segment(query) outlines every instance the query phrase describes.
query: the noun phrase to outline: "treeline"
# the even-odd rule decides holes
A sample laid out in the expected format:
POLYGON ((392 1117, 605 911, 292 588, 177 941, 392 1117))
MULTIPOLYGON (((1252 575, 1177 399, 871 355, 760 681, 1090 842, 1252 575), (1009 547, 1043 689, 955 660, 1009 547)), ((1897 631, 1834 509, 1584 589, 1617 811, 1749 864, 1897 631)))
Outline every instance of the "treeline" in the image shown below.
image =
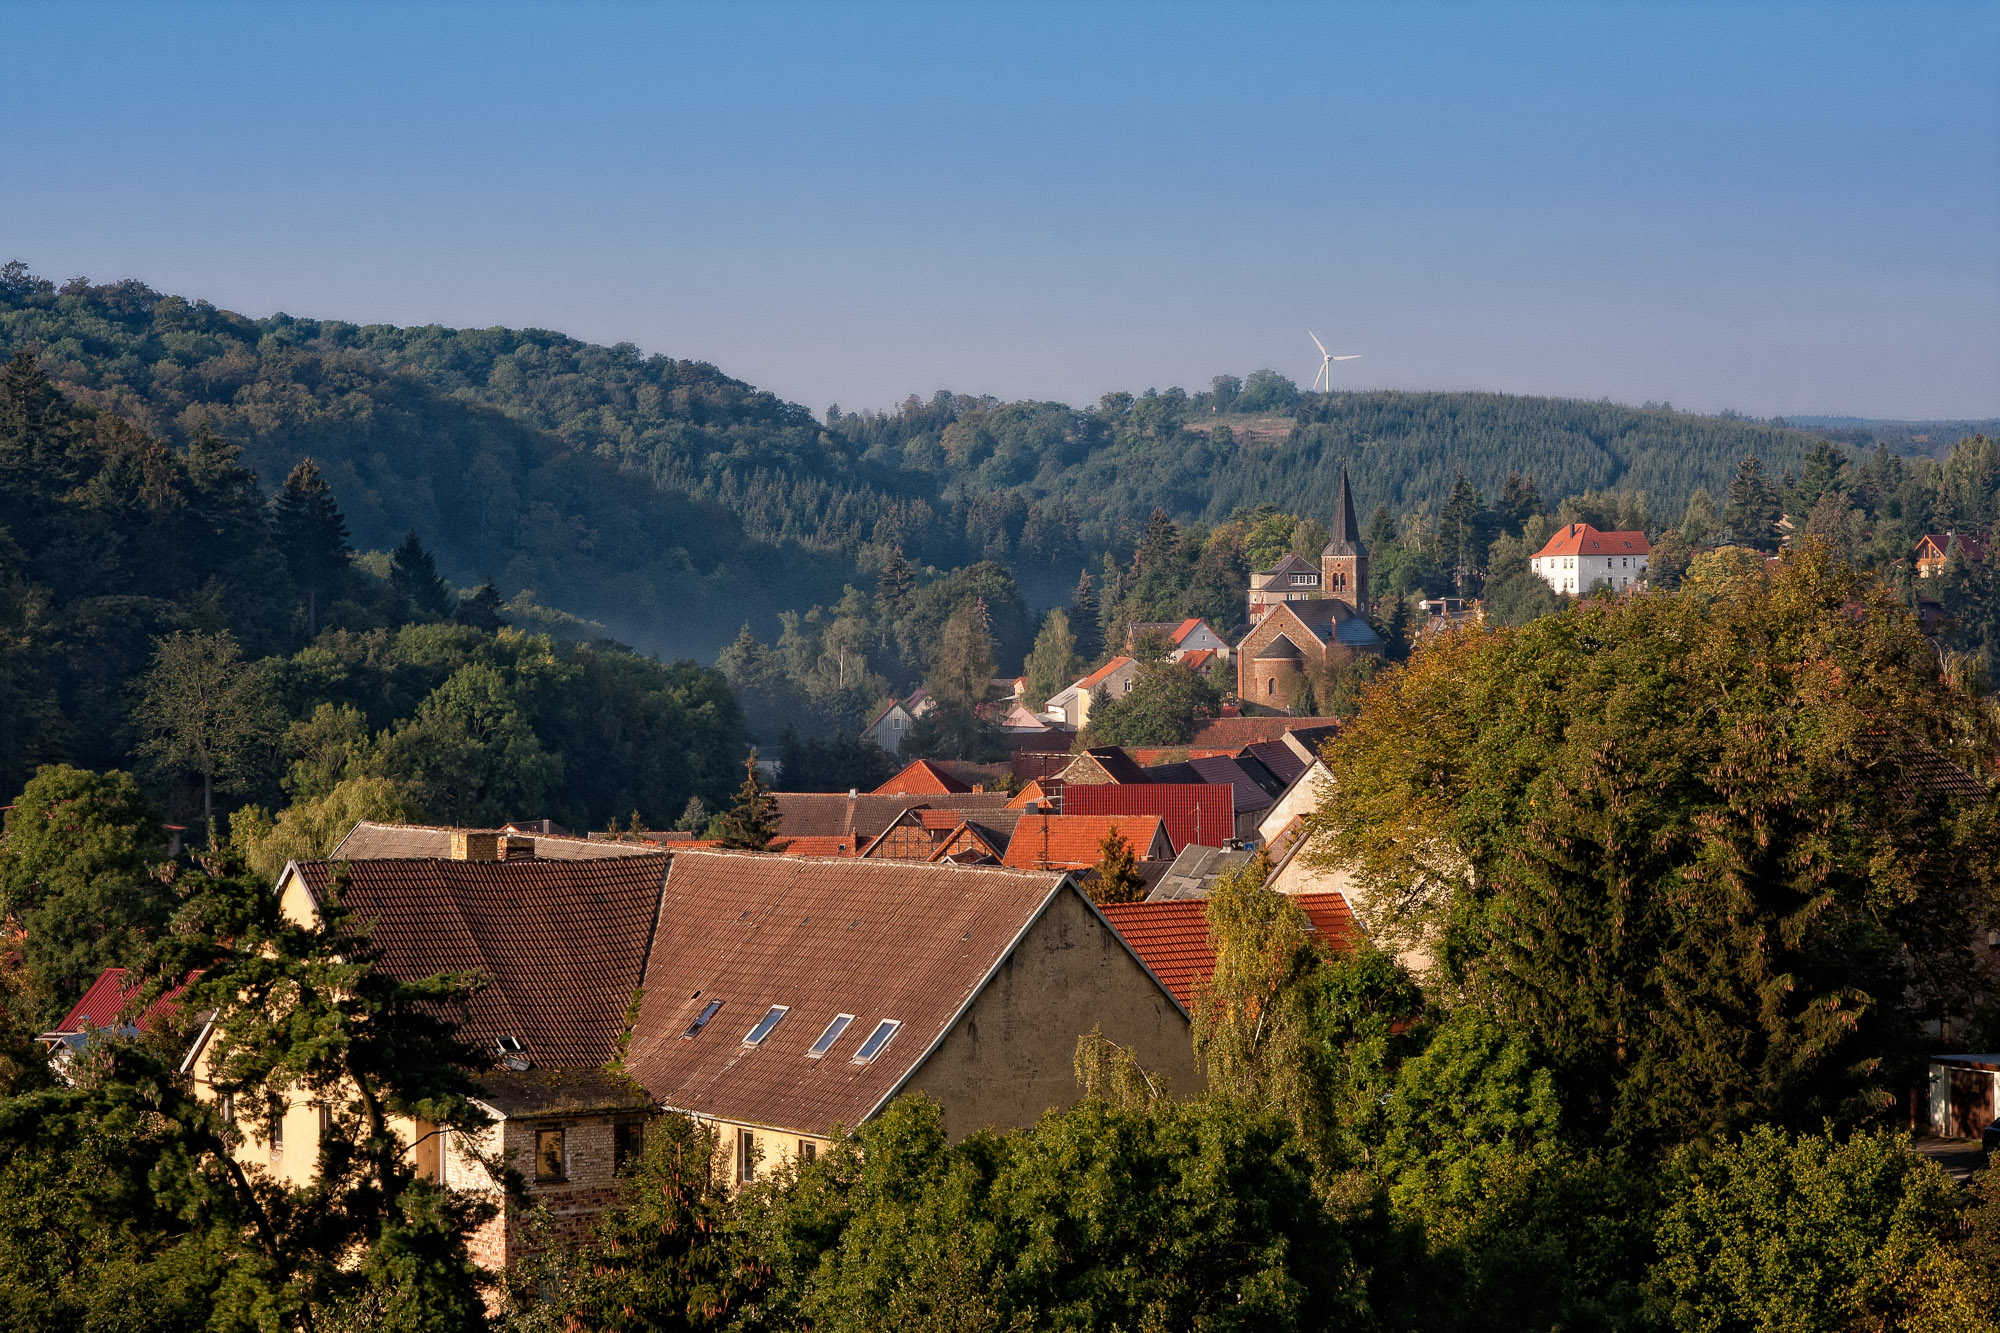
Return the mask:
POLYGON ((824 421, 701 363, 582 343, 544 330, 366 327, 280 315, 257 321, 131 282, 51 284, 15 262, 0 272, 0 352, 32 346, 64 389, 183 448, 203 424, 244 446, 247 465, 273 481, 310 454, 342 499, 358 546, 385 552, 411 528, 427 534, 448 577, 464 586, 492 577, 500 591, 603 622, 632 643, 705 657, 724 646, 747 615, 767 639, 781 610, 838 603, 843 585, 868 586, 894 549, 920 571, 1004 561, 1036 607, 1058 603, 1080 569, 1129 561, 1155 508, 1179 522, 1218 523, 1278 496, 1331 497, 1339 465, 1348 464, 1361 502, 1410 513, 1441 504, 1461 463, 1473 484, 1495 492, 1509 471, 1535 476, 1550 496, 1610 487, 1645 490, 1659 509, 1677 512, 1698 485, 1717 492, 1737 458, 1753 451, 1781 470, 1810 448, 1810 435, 1746 421, 1560 400, 1468 394, 1305 394, 1276 372, 1218 377, 1209 390, 1109 394, 1089 409, 940 392, 887 412, 828 413, 824 421))
POLYGON ((33 357, 18 352, 0 375, 0 786, 13 793, 43 764, 140 771, 168 815, 200 826, 233 805, 293 806, 280 829, 388 813, 472 825, 546 816, 580 828, 632 813, 664 824, 695 794, 719 803, 747 744, 741 711, 722 676, 689 662, 661 663, 605 643, 570 642, 532 631, 549 613, 503 601, 490 583, 461 596, 438 574, 433 556, 412 530, 371 568, 354 557, 341 502, 310 458, 297 464, 269 504, 236 446, 202 424, 179 449, 113 414, 76 407, 57 391, 33 357))

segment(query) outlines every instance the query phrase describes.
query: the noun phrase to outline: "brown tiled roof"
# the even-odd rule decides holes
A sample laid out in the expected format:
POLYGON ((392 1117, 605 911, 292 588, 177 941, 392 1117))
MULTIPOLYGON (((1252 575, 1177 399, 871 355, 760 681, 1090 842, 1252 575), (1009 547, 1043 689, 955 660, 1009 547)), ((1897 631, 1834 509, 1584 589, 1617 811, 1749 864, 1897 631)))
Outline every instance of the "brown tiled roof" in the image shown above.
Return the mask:
POLYGON ((1282 740, 1256 742, 1244 747, 1247 754, 1259 762, 1287 786, 1296 781, 1309 766, 1308 762, 1282 740))
MULTIPOLYGON (((612 1056, 631 997, 640 980, 669 861, 659 852, 587 860, 456 861, 445 859, 349 860, 343 899, 360 923, 371 922, 384 971, 410 980, 440 972, 484 971, 493 981, 472 1000, 464 1035, 484 1045, 503 1035, 519 1037, 537 1067, 599 1067, 612 1056)), ((328 862, 295 864, 315 902, 321 901, 335 868, 328 862)))
MULTIPOLYGON (((1216 961, 1208 936, 1204 899, 1164 899, 1102 906, 1099 910, 1182 1005, 1191 1009, 1198 986, 1212 976, 1216 961)), ((1361 937, 1345 898, 1339 893, 1298 894, 1295 900, 1306 914, 1315 937, 1328 948, 1339 952, 1355 947, 1361 937)))
MULTIPOLYGON (((791 856, 820 857, 837 857, 858 855, 853 839, 843 836, 806 835, 783 839, 782 853, 791 856)), ((717 842, 706 842, 698 845, 702 847, 719 846, 717 842)), ((681 850, 678 845, 669 850, 681 850)))
POLYGON ((855 1126, 875 1111, 914 1070, 1053 896, 1066 889, 1063 875, 866 860, 818 861, 724 853, 676 853, 646 973, 645 996, 626 1067, 663 1105, 732 1120, 818 1134, 838 1123, 855 1126), (904 1024, 873 1064, 852 1063, 859 1046, 884 1018, 904 1024), (807 1051, 839 1013, 856 1017, 824 1058, 808 1059, 807 1051), (746 1048, 743 1038, 774 1004, 790 1010, 762 1045, 746 1048), (697 1037, 683 1037, 708 1002, 723 1004, 697 1037))
POLYGON ((1253 717, 1216 718, 1200 724, 1187 746, 1192 750, 1223 749, 1233 753, 1255 742, 1279 739, 1287 733, 1311 728, 1338 727, 1340 719, 1328 717, 1304 717, 1260 716, 1253 717))
POLYGON ((1121 746, 1088 747, 1079 754, 1078 759, 1089 758, 1112 782, 1125 783, 1143 783, 1151 780, 1144 768, 1134 761, 1121 746))
POLYGON ((1044 865, 1055 868, 1084 868, 1096 865, 1100 855, 1100 845, 1114 824, 1137 857, 1144 859, 1164 824, 1157 815, 1143 814, 1112 815, 1022 815, 1008 844, 1005 865, 1026 870, 1044 865))
POLYGON ((969 812, 1003 808, 1009 798, 1003 792, 967 793, 944 795, 902 794, 861 794, 851 798, 843 793, 773 793, 783 836, 844 836, 857 839, 864 848, 908 810, 921 807, 969 812))
MULTIPOLYGON (((498 833, 498 829, 479 830, 436 826, 405 825, 359 821, 330 854, 328 860, 439 857, 451 856, 452 834, 465 832, 498 833)), ((531 834, 535 856, 545 859, 592 859, 643 854, 653 849, 644 845, 578 837, 531 834)))
POLYGON ((914 761, 893 777, 874 789, 874 794, 906 794, 945 795, 971 792, 971 786, 930 761, 920 759, 914 761))

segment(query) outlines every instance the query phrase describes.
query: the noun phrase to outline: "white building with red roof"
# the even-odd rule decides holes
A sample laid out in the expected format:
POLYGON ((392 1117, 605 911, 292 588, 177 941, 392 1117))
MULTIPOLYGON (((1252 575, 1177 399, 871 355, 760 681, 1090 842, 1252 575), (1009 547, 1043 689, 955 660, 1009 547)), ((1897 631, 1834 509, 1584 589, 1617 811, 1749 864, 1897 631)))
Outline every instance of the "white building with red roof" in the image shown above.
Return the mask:
POLYGON ((1587 594, 1601 586, 1621 593, 1641 584, 1650 557, 1650 544, 1642 531, 1601 532, 1588 524, 1574 522, 1557 531, 1531 560, 1531 569, 1557 593, 1574 596, 1587 594))

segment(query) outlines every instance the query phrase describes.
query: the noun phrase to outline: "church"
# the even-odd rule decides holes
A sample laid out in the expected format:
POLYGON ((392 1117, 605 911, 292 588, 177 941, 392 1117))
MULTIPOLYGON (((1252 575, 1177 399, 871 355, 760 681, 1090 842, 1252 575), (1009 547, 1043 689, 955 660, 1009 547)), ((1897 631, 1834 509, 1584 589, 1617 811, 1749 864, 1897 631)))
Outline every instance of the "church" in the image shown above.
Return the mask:
POLYGON ((1386 644, 1367 619, 1369 559, 1359 532, 1346 471, 1343 466, 1330 539, 1320 554, 1317 568, 1296 553, 1287 554, 1273 569, 1252 574, 1249 596, 1250 630, 1236 650, 1238 696, 1245 704, 1287 708, 1301 681, 1317 670, 1362 653, 1383 657, 1386 644))

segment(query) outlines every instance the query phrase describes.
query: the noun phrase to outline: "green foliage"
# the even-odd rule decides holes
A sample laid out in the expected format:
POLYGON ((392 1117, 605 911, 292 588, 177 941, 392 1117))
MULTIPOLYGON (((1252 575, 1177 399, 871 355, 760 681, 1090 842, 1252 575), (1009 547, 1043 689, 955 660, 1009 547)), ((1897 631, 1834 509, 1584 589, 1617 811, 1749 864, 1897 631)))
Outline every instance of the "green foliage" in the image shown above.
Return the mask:
POLYGON ((135 966, 175 906, 161 813, 125 772, 94 773, 63 765, 41 767, 7 812, 4 838, 0 838, 0 915, 21 927, 19 964, 26 993, 9 1004, 14 1020, 41 1028, 54 1024, 106 966, 135 966))
POLYGON ((788 731, 780 754, 779 789, 790 792, 839 792, 854 789, 869 792, 897 772, 895 761, 875 743, 850 735, 800 737, 796 731, 788 731))
POLYGON ((748 1244, 774 1266, 771 1291, 751 1314, 752 1326, 850 1330, 899 1325, 982 1329, 1154 1327, 1276 1330, 1332 1327, 1356 1296, 1342 1270, 1346 1248, 1313 1199, 1306 1171, 1277 1120, 1228 1101, 1154 1102, 1142 1110, 1118 1110, 1096 1099, 1044 1117, 1034 1128, 1002 1137, 982 1133, 951 1145, 935 1104, 906 1097, 805 1171, 769 1187, 768 1202, 751 1221, 748 1244))
POLYGON ((393 554, 388 583, 409 602, 419 616, 441 618, 451 614, 456 600, 437 571, 434 556, 424 548, 415 530, 411 529, 393 554))
POLYGON ((1971 1273, 1949 1247, 1957 1205, 1953 1184, 1940 1168, 1912 1151, 1906 1139, 1885 1135, 1791 1135, 1761 1126, 1706 1155, 1690 1150, 1679 1165, 1659 1227, 1660 1260, 1654 1279, 1673 1329, 1698 1333, 1727 1330, 1798 1330, 1809 1333, 1867 1327, 1909 1329, 1994 1328, 1990 1309, 1964 1309, 1955 1296, 1971 1295, 1971 1273))
POLYGON ((756 755, 754 749, 745 761, 745 779, 731 808, 718 817, 721 844, 729 848, 761 852, 782 851, 787 844, 777 837, 780 824, 775 802, 764 784, 756 763, 756 755))
POLYGON ((1130 691, 1122 696, 1102 699, 1094 705, 1079 742, 1083 746, 1110 745, 1169 746, 1188 742, 1202 721, 1214 716, 1221 702, 1221 692, 1211 681, 1180 662, 1160 661, 1141 667, 1130 691))
POLYGON ((729 1192, 714 1170, 716 1133, 687 1116, 670 1112, 648 1123, 643 1153, 631 1167, 623 1198, 598 1221, 588 1252, 589 1273, 567 1303, 570 1318, 599 1333, 642 1333, 725 1328, 741 1306, 757 1298, 765 1276, 761 1263, 733 1243, 729 1192))
POLYGON ((144 694, 132 718, 145 737, 138 751, 167 771, 198 774, 202 784, 204 828, 213 843, 213 791, 241 791, 270 759, 278 721, 263 680, 241 657, 235 638, 225 631, 215 635, 179 631, 156 642, 152 667, 140 683, 144 694))
POLYGON ((1441 635, 1372 689, 1365 708, 1328 750, 1338 799, 1320 809, 1327 859, 1351 865, 1367 885, 1385 938, 1414 930, 1456 980, 1550 1064, 1564 1110, 1585 1138, 1657 1146, 1762 1120, 1790 1126, 1867 1117, 1892 1103, 1917 1027, 1928 1016, 1964 1011, 1968 915, 1992 889, 1992 801, 1955 802, 1918 776, 1924 745, 1951 755, 1973 773, 1993 768, 1963 698, 1940 684, 1935 657, 1905 612, 1867 579, 1811 550, 1791 554, 1773 576, 1753 557, 1719 577, 1697 562, 1685 592, 1589 604, 1515 630, 1441 635))
POLYGON ((1049 698, 1083 675, 1087 669, 1068 615, 1059 609, 1050 613, 1025 664, 1026 685, 1021 704, 1032 711, 1039 711, 1049 698))

